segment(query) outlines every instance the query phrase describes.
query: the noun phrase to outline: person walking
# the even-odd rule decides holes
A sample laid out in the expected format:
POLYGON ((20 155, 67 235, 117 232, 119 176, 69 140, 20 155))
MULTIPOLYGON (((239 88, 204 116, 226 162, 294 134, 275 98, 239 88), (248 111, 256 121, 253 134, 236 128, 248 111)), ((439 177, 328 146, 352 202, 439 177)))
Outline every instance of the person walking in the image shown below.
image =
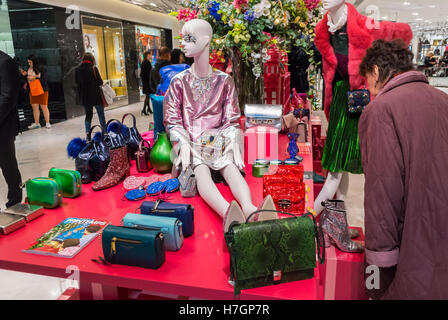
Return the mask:
POLYGON ((160 83, 161 80, 160 69, 166 66, 171 64, 170 60, 171 58, 171 50, 167 47, 161 47, 159 50, 159 57, 157 60, 156 64, 152 70, 151 69, 150 86, 152 92, 157 92, 157 88, 160 83))
POLYGON ((151 60, 151 52, 147 50, 144 54, 144 59, 141 68, 141 77, 143 89, 143 93, 145 94, 145 99, 143 108, 141 112, 142 115, 149 115, 149 113, 153 114, 153 112, 150 105, 150 94, 156 93, 151 90, 150 83, 150 79, 152 67, 151 60))
POLYGON ((92 53, 85 53, 83 57, 81 65, 75 70, 75 79, 78 89, 80 100, 85 109, 85 130, 86 134, 90 131, 93 117, 93 108, 95 108, 97 112, 101 127, 106 131, 106 121, 100 86, 104 83, 95 64, 95 59, 92 53))
POLYGON ((34 55, 30 55, 28 58, 29 67, 27 71, 21 69, 21 72, 24 77, 27 77, 28 82, 30 101, 31 106, 32 104, 34 122, 27 129, 35 129, 40 128, 40 108, 42 111, 46 124, 46 128, 49 129, 51 128, 50 119, 50 113, 48 108, 49 88, 47 80, 47 76, 46 71, 39 63, 38 58, 34 55), (44 92, 40 94, 35 93, 33 87, 37 84, 36 81, 39 81, 41 86, 44 92))
POLYGON ((22 179, 17 163, 15 145, 15 138, 19 131, 19 118, 17 109, 18 105, 20 88, 20 76, 18 67, 15 61, 4 52, 0 51, 0 151, 0 167, 8 187, 8 190, 6 207, 8 208, 22 201, 22 191, 21 187, 22 179))
POLYGON ((360 74, 367 79, 368 89, 375 98, 365 109, 360 117, 359 128, 360 145, 365 178, 365 255, 367 265, 376 266, 379 289, 371 289, 366 292, 371 298, 394 299, 448 299, 448 243, 448 211, 448 165, 448 94, 429 85, 427 77, 413 68, 413 55, 402 42, 377 40, 367 52, 360 66, 360 74))

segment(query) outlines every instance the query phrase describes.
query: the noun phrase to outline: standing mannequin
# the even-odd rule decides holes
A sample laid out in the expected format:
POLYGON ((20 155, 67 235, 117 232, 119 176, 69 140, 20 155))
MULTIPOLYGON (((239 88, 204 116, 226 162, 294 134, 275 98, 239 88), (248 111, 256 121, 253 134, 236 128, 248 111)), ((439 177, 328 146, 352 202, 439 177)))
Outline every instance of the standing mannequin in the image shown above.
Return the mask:
POLYGON ((357 126, 359 119, 346 117, 346 101, 344 97, 347 91, 365 88, 365 79, 359 75, 358 69, 363 57, 373 41, 379 39, 389 40, 402 39, 408 45, 413 37, 411 29, 408 24, 387 22, 377 22, 358 13, 355 7, 344 0, 323 0, 323 6, 328 12, 316 27, 316 38, 315 43, 322 55, 325 86, 325 113, 329 123, 328 135, 323 158, 323 167, 329 171, 328 177, 322 190, 316 199, 314 205, 314 209, 317 215, 324 209, 323 202, 336 196, 336 200, 345 200, 349 184, 348 172, 358 174, 362 173, 361 159, 357 126), (333 108, 340 107, 330 115, 330 107, 333 108))
MULTIPOLYGON (((182 44, 186 57, 194 57, 194 63, 191 68, 180 73, 173 78, 164 100, 164 124, 179 154, 174 163, 175 167, 182 164, 182 170, 186 170, 191 164, 193 168, 199 193, 206 203, 218 213, 223 219, 223 227, 225 232, 233 221, 244 222, 249 215, 258 209, 252 203, 250 190, 240 171, 245 166, 241 156, 240 141, 240 130, 239 125, 240 111, 233 79, 225 73, 213 70, 209 63, 209 47, 212 36, 212 27, 207 21, 199 19, 187 21, 182 30, 183 39, 182 44), (221 135, 230 140, 222 156, 212 163, 206 163, 199 152, 191 144, 199 141, 205 132, 210 130, 220 131, 221 135), (211 170, 219 171, 224 178, 241 207, 233 200, 230 205, 220 193, 212 179, 211 170)), ((272 198, 267 197, 263 203, 261 209, 276 210, 272 198)), ((276 218, 276 214, 263 213, 259 220, 276 218)))

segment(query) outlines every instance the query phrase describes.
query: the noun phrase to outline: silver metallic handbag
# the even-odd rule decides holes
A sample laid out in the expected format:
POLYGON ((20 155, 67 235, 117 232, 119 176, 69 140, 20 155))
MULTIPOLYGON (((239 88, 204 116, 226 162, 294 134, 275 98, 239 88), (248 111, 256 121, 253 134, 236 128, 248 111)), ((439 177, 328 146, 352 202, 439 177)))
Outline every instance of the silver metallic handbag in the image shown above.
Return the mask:
POLYGON ((190 165, 186 170, 181 172, 178 178, 178 179, 180 183, 179 189, 181 193, 181 196, 185 198, 191 197, 195 197, 197 193, 197 189, 196 180, 194 173, 190 165))
POLYGON ((258 104, 247 104, 244 111, 246 119, 246 129, 256 126, 270 126, 275 128, 280 131, 282 128, 282 124, 283 106, 279 104, 278 105, 258 104))

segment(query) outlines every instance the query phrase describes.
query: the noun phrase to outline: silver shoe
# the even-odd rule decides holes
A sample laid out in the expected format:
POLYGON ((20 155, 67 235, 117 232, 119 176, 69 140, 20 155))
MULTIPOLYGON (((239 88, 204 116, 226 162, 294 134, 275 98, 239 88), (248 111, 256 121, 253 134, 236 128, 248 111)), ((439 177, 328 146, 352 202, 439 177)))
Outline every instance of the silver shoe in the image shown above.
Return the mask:
MULTIPOLYGON (((345 202, 342 200, 328 200, 322 202, 322 206, 327 207, 331 209, 338 210, 346 211, 345 202)), ((359 230, 349 228, 348 230, 350 238, 352 239, 356 238, 360 235, 359 230)))
POLYGON ((224 233, 228 232, 228 230, 232 222, 244 223, 246 222, 246 218, 243 212, 238 203, 234 200, 233 200, 227 210, 224 216, 223 221, 223 229, 224 233))
POLYGON ((322 203, 325 208, 320 217, 320 225, 325 235, 326 247, 330 244, 335 244, 338 249, 345 252, 349 252, 353 253, 357 252, 361 252, 365 249, 361 244, 351 240, 347 220, 344 202, 339 200, 327 200, 322 203))

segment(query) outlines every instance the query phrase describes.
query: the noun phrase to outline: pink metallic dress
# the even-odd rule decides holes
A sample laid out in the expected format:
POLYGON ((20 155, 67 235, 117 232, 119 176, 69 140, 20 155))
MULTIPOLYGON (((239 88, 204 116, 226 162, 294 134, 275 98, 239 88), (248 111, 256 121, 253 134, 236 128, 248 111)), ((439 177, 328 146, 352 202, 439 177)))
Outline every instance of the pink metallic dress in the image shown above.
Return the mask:
POLYGON ((164 124, 172 142, 177 143, 179 147, 183 144, 188 143, 192 145, 192 164, 194 168, 201 164, 206 164, 210 169, 219 170, 234 162, 232 148, 226 148, 221 156, 205 160, 203 154, 193 145, 200 145, 202 140, 211 133, 216 136, 226 137, 228 146, 237 144, 241 148, 241 143, 239 123, 240 113, 237 95, 232 77, 222 71, 211 71, 207 77, 200 78, 195 75, 190 68, 173 77, 164 99, 164 124))

